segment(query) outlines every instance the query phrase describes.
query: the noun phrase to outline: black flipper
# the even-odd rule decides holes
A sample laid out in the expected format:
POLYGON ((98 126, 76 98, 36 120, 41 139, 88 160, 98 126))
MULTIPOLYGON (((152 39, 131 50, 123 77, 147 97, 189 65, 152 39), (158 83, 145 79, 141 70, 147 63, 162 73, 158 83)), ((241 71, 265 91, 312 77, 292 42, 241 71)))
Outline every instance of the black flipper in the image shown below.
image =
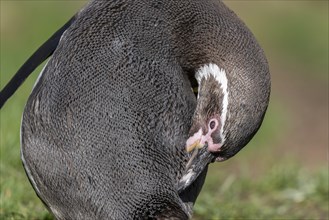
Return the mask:
POLYGON ((57 47, 58 44, 62 35, 65 31, 75 20, 77 16, 73 16, 68 22, 57 31, 42 45, 36 50, 33 54, 20 68, 6 86, 1 90, 0 95, 0 110, 4 104, 15 92, 18 88, 33 71, 44 61, 50 56, 51 56, 57 47))

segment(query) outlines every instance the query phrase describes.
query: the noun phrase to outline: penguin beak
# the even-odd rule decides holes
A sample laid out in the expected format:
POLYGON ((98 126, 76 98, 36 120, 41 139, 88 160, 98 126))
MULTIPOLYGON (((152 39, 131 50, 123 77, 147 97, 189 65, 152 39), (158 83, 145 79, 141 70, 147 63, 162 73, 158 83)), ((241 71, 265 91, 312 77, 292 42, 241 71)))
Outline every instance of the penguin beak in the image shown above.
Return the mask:
POLYGON ((197 149, 203 148, 205 145, 203 145, 200 143, 200 139, 197 140, 192 144, 188 146, 186 146, 186 151, 189 153, 194 150, 197 149))
POLYGON ((215 157, 212 153, 208 152, 207 148, 207 144, 203 145, 200 146, 199 140, 187 148, 187 149, 190 153, 193 149, 190 159, 187 164, 185 173, 180 180, 177 187, 179 193, 183 191, 193 183, 202 172, 208 165, 210 162, 214 161, 215 157))

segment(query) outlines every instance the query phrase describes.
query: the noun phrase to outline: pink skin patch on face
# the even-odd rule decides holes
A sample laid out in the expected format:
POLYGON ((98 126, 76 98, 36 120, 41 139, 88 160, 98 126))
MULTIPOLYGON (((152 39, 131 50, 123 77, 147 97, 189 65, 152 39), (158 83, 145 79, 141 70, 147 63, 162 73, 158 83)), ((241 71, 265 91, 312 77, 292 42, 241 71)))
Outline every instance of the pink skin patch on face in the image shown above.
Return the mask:
POLYGON ((221 144, 215 144, 211 136, 212 133, 215 132, 219 125, 219 123, 217 119, 211 119, 208 124, 208 130, 207 134, 203 135, 202 136, 203 133, 201 128, 189 138, 188 139, 186 142, 186 150, 189 152, 195 148, 200 148, 206 145, 207 142, 208 146, 208 151, 213 152, 217 152, 220 150, 221 144))
POLYGON ((208 123, 208 130, 207 134, 206 134, 201 137, 200 143, 203 145, 205 145, 207 141, 208 145, 208 151, 213 152, 218 152, 221 146, 221 144, 215 144, 211 136, 212 133, 215 132, 219 125, 219 123, 217 119, 211 119, 208 123))

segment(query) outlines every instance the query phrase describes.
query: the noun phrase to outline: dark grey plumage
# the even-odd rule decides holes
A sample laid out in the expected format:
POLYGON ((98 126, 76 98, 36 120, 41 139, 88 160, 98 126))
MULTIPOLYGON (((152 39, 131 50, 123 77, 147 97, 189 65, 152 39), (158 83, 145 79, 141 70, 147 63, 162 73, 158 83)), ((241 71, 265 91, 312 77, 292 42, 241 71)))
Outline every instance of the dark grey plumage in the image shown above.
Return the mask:
POLYGON ((190 87, 197 85, 194 75, 202 65, 213 63, 226 70, 230 88, 229 116, 227 126, 227 145, 224 145, 221 157, 230 158, 247 143, 259 127, 268 103, 269 87, 268 67, 262 51, 253 36, 241 21, 222 2, 215 0, 200 1, 196 0, 165 1, 159 0, 125 0, 99 1, 93 0, 77 15, 76 19, 63 35, 56 50, 46 66, 29 99, 24 112, 22 124, 22 159, 28 176, 38 195, 58 219, 125 219, 168 218, 187 219, 205 178, 208 163, 218 155, 212 155, 209 161, 205 161, 189 183, 184 182, 182 189, 178 190, 179 179, 186 176, 185 167, 189 158, 185 151, 186 139, 194 133, 193 126, 202 123, 197 116, 204 107, 198 104, 190 87))

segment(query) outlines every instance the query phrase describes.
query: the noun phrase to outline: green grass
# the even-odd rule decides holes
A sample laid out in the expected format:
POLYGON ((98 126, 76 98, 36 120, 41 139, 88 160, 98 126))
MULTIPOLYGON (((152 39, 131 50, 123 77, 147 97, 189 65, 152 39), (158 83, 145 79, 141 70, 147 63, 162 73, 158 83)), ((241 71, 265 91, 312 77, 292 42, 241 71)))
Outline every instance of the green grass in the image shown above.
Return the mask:
MULTIPOLYGON (((328 173, 326 168, 320 169, 315 172, 309 172, 302 169, 296 165, 286 165, 290 163, 285 164, 272 167, 266 174, 253 178, 252 172, 244 172, 243 175, 238 175, 233 172, 224 171, 220 170, 220 165, 212 166, 203 190, 196 203, 194 219, 292 219, 328 219, 328 173)), ((11 181, 6 181, 1 190, 3 200, 1 206, 0 219, 52 219, 42 204, 36 197, 25 176, 20 174, 16 174, 11 181)))
MULTIPOLYGON (((86 1, 13 1, 4 1, 0 0, 1 15, 0 68, 0 83, 2 89, 10 78, 31 54, 75 13, 86 1)), ((22 112, 33 85, 41 68, 40 66, 6 104, 1 110, 0 114, 0 219, 31 219, 35 220, 40 219, 53 219, 43 204, 36 195, 25 174, 20 158, 20 149, 19 130, 22 112)))
MULTIPOLYGON (((295 112, 287 109, 276 91, 272 91, 271 103, 263 125, 258 133, 248 146, 230 160, 222 163, 211 165, 204 187, 196 203, 194 219, 290 219, 321 220, 328 219, 328 161, 319 161, 312 167, 301 162, 297 149, 293 155, 277 149, 277 145, 282 140, 290 139, 286 135, 286 131, 294 127, 291 119, 295 112)), ((300 77, 307 81, 311 78, 320 83, 325 82, 328 78, 328 1, 226 1, 248 25, 255 34, 267 54, 273 74, 282 70, 292 75, 300 77)), ((12 75, 37 47, 43 42, 78 10, 85 1, 1 1, 0 81, 1 89, 5 85, 12 75)), ((40 220, 53 219, 36 195, 27 178, 20 160, 20 148, 19 131, 21 116, 25 103, 40 69, 34 73, 0 111, 0 219, 27 219, 40 220)), ((312 135, 310 126, 310 133, 304 133, 299 135, 312 135)), ((312 149, 316 151, 321 149, 312 149)))
MULTIPOLYGON (((201 195, 198 199, 195 208, 195 219, 297 219, 328 219, 328 174, 327 169, 321 169, 314 173, 308 172, 295 165, 289 165, 285 164, 274 166, 263 175, 259 177, 251 178, 252 172, 246 172, 242 175, 237 175, 234 173, 220 172, 214 168, 211 169, 211 176, 207 175, 207 180, 201 195)), ((250 170, 254 169, 250 166, 250 170)))

